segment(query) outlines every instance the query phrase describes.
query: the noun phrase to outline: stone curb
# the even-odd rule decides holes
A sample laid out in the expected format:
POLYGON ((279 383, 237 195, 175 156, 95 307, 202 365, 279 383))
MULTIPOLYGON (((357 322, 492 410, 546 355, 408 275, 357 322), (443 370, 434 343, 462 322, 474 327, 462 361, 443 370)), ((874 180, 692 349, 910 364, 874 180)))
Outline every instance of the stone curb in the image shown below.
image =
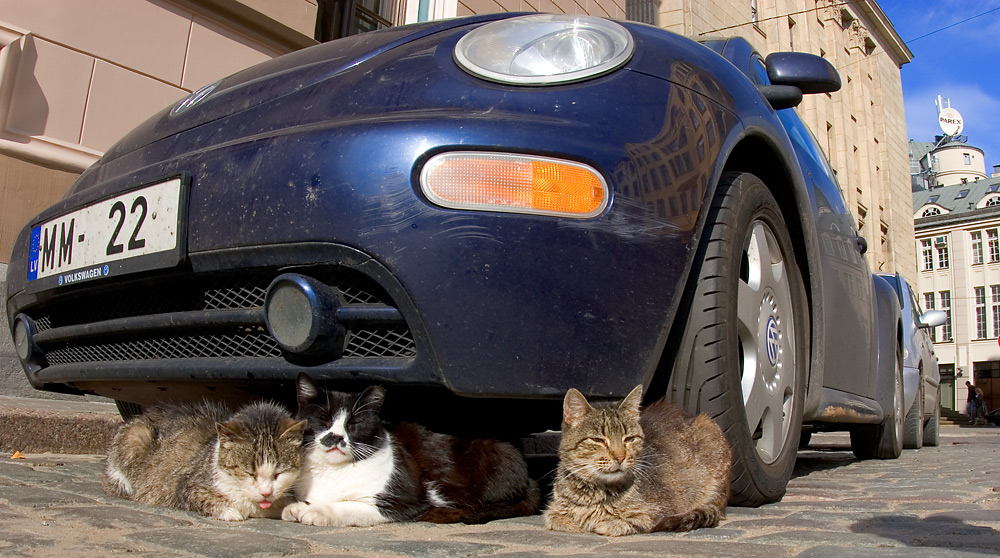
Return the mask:
POLYGON ((0 396, 0 450, 10 452, 19 451, 26 453, 104 454, 115 432, 122 421, 114 404, 101 402, 83 402, 0 396))

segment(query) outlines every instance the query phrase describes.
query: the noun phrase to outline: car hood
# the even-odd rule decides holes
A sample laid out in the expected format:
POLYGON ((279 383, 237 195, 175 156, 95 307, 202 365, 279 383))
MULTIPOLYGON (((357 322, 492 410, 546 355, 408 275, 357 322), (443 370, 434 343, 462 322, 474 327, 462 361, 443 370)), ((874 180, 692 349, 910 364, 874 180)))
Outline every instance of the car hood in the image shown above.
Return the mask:
POLYGON ((184 111, 173 111, 179 103, 164 109, 134 129, 108 150, 102 158, 102 162, 113 160, 159 140, 214 121, 232 116, 314 86, 387 51, 430 35, 458 27, 473 25, 510 16, 512 14, 493 14, 462 20, 448 20, 400 27, 357 35, 294 52, 256 65, 215 82, 213 89, 193 106, 184 111))
MULTIPOLYGON (((476 107, 464 95, 479 95, 475 92, 462 93, 434 86, 440 76, 415 74, 412 57, 425 56, 440 46, 456 42, 462 31, 491 21, 523 15, 503 13, 410 25, 354 36, 304 49, 257 65, 216 82, 210 92, 180 111, 181 102, 166 108, 131 131, 79 178, 65 197, 79 203, 113 193, 104 186, 115 178, 140 174, 143 169, 160 165, 186 154, 239 142, 263 141, 307 126, 331 126, 348 122, 371 123, 378 119, 411 118, 420 114, 444 118, 475 110, 511 120, 521 118, 560 118, 590 125, 594 116, 574 102, 556 112, 541 95, 519 94, 530 89, 485 84, 479 91, 493 100, 476 107)), ((732 113, 733 94, 747 87, 746 81, 733 66, 696 42, 661 30, 622 22, 635 36, 638 48, 624 69, 679 84, 682 88, 692 88, 691 75, 707 76, 695 84, 707 83, 711 86, 695 89, 732 113), (705 71, 696 68, 705 62, 714 69, 705 71)), ((586 95, 591 84, 570 84, 563 87, 568 95, 586 95)), ((462 71, 440 64, 441 72, 462 71)))

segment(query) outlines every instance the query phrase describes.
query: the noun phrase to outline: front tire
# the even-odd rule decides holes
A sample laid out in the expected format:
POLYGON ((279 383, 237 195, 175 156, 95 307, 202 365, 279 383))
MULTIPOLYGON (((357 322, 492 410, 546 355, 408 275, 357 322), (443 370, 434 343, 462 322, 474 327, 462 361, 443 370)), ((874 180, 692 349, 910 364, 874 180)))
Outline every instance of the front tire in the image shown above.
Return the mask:
POLYGON ((135 403, 121 400, 115 400, 115 403, 120 415, 124 421, 126 421, 134 417, 141 415, 143 411, 143 407, 135 403))
POLYGON ((935 405, 935 409, 933 415, 926 423, 923 430, 923 445, 930 447, 937 447, 939 443, 940 409, 940 405, 935 405))
POLYGON ((669 397, 692 413, 708 413, 725 432, 733 451, 731 504, 755 506, 779 500, 784 494, 793 469, 800 440, 809 334, 806 294, 787 227, 776 200, 761 179, 746 173, 724 173, 710 210, 692 277, 694 288, 687 321, 669 385, 669 397))

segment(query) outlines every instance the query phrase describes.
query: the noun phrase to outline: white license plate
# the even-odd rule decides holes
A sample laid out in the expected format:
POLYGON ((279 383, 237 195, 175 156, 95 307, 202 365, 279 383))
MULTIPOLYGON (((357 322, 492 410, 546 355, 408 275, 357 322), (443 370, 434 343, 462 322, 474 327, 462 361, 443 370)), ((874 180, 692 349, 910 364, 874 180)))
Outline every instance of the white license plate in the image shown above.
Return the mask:
POLYGON ((48 288, 98 278, 178 264, 182 255, 183 241, 181 234, 184 181, 177 177, 98 202, 38 225, 32 229, 29 259, 29 287, 48 288))

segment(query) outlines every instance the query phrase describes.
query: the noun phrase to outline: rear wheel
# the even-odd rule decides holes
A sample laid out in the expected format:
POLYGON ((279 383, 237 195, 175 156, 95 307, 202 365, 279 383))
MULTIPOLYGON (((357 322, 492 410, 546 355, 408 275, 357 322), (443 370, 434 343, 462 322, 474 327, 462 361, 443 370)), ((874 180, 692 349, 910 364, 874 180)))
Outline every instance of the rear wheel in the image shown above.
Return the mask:
POLYGON ((851 441, 852 451, 858 459, 896 459, 901 455, 903 444, 904 430, 901 356, 897 349, 895 360, 896 364, 895 369, 892 408, 887 419, 880 425, 859 427, 851 431, 851 441))
POLYGON ((935 405, 933 415, 926 423, 923 429, 923 445, 931 447, 935 447, 939 445, 940 405, 935 405))
POLYGON ((731 504, 756 506, 781 499, 792 472, 800 440, 809 330, 805 290, 785 221, 771 192, 757 176, 744 173, 726 173, 720 181, 693 271, 694 290, 687 321, 669 385, 669 397, 691 412, 707 413, 722 427, 733 449, 733 463, 731 504))
POLYGON ((923 446, 924 440, 924 420, 923 416, 924 400, 924 390, 922 378, 919 378, 920 386, 917 395, 906 416, 904 423, 903 449, 919 449, 923 446))

